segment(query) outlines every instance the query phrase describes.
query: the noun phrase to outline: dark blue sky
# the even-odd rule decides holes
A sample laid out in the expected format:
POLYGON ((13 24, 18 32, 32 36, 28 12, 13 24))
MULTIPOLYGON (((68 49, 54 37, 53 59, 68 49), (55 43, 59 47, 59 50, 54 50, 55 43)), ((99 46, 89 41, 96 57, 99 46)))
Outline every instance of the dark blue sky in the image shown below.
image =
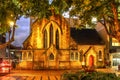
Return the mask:
POLYGON ((27 18, 21 17, 20 20, 17 21, 17 23, 18 27, 16 28, 15 35, 15 40, 12 44, 16 46, 22 46, 22 44, 26 38, 27 38, 29 34, 30 20, 31 19, 27 18))

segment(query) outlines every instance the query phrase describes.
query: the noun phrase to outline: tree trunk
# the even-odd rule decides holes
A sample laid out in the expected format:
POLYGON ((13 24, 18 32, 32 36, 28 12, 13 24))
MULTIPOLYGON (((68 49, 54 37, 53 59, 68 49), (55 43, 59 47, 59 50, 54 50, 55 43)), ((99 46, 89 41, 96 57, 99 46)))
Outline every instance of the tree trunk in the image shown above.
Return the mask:
POLYGON ((8 42, 1 44, 0 45, 0 49, 3 48, 4 48, 9 45, 12 44, 10 43, 14 41, 15 28, 15 26, 14 24, 12 31, 12 35, 8 42))

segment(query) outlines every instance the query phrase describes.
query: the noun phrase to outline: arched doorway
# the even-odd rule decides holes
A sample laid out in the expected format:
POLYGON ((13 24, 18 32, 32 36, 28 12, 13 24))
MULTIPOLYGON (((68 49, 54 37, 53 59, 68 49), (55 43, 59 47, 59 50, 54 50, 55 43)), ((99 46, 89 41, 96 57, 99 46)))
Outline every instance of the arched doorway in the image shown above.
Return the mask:
POLYGON ((94 57, 95 56, 91 55, 89 57, 89 67, 93 67, 94 65, 94 57))

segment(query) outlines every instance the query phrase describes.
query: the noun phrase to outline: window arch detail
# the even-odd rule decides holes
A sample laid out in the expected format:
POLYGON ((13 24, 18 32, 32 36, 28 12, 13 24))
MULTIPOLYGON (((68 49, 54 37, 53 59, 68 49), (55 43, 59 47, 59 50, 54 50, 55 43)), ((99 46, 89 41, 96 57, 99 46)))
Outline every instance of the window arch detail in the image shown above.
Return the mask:
POLYGON ((49 60, 54 60, 54 56, 52 52, 49 56, 49 60))
POLYGON ((79 59, 78 52, 76 52, 75 55, 75 60, 78 60, 79 59))
POLYGON ((57 28, 56 35, 56 48, 59 49, 59 32, 57 28))
POLYGON ((102 52, 103 51, 99 50, 98 57, 98 58, 101 62, 102 58, 102 52))
POLYGON ((70 55, 71 60, 74 60, 74 53, 72 51, 70 55))
POLYGON ((50 45, 53 44, 53 27, 51 23, 50 28, 50 32, 49 30, 50 37, 49 41, 50 39, 50 45))
POLYGON ((27 52, 23 52, 25 53, 22 53, 22 57, 23 55, 22 59, 25 60, 27 59, 27 52))
POLYGON ((28 60, 32 60, 32 52, 28 52, 28 60))
POLYGON ((45 29, 44 34, 44 48, 47 48, 47 31, 45 29))

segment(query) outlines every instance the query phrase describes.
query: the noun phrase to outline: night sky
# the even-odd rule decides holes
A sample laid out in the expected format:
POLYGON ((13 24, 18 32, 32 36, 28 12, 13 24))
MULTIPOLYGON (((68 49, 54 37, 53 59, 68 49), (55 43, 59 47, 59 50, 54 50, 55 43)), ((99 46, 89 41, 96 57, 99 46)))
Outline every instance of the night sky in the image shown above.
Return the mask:
POLYGON ((20 20, 17 21, 17 23, 18 27, 16 28, 15 35, 15 40, 12 44, 16 46, 20 46, 18 47, 22 46, 22 44, 28 36, 29 34, 30 20, 31 19, 27 18, 21 17, 20 20))

